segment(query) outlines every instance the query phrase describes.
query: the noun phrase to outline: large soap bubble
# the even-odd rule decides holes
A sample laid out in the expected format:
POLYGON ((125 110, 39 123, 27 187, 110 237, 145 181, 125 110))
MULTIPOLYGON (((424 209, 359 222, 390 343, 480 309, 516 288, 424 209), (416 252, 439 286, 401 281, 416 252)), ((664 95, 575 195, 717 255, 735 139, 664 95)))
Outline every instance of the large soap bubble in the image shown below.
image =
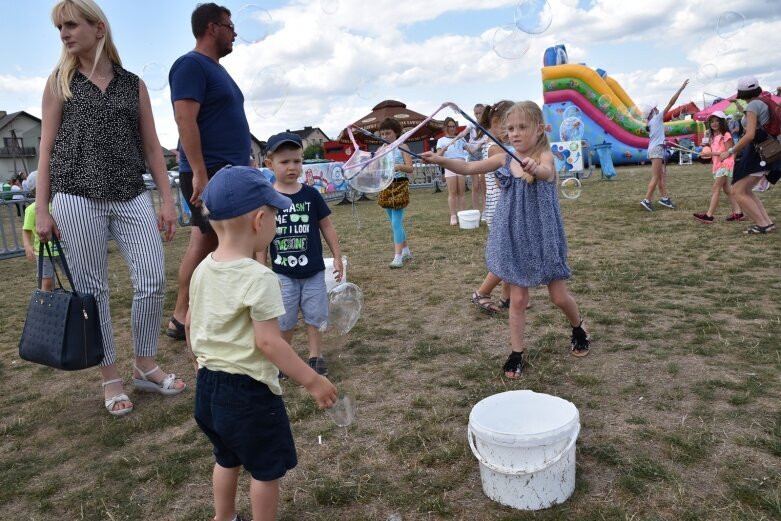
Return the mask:
POLYGON ((252 44, 262 41, 271 33, 273 24, 271 14, 260 6, 250 4, 242 7, 237 11, 234 18, 235 30, 240 40, 248 44, 252 44))
POLYGON ((265 119, 274 116, 281 108, 284 104, 288 96, 289 82, 286 72, 282 67, 276 65, 272 65, 262 69, 256 76, 253 81, 250 91, 250 104, 256 114, 261 118, 265 119))
POLYGON ((564 179, 561 183, 561 193, 565 198, 570 199, 576 199, 580 197, 581 193, 581 184, 580 180, 574 177, 564 179))
POLYGON ((346 334, 351 330, 359 318, 362 310, 363 302, 363 294, 359 287, 352 283, 347 282, 338 285, 331 290, 328 294, 329 302, 329 317, 328 321, 329 325, 334 327, 340 334, 346 334))
POLYGON ((531 34, 539 34, 544 32, 550 27, 552 20, 552 12, 551 7, 547 0, 521 0, 516 7, 514 19, 516 26, 522 31, 531 34))
POLYGON ((143 66, 141 77, 149 90, 156 91, 161 91, 168 85, 168 71, 163 65, 157 62, 149 62, 143 66))
POLYGON ((321 8, 326 15, 332 15, 336 13, 339 7, 339 3, 338 0, 321 0, 321 8))
POLYGON ((701 66, 698 70, 695 77, 698 82, 704 85, 707 85, 713 82, 718 77, 719 73, 718 67, 712 63, 706 63, 701 66))
POLYGON ((564 111, 563 116, 564 119, 571 118, 581 118, 582 112, 579 107, 575 105, 572 105, 567 107, 564 111))
POLYGON ((739 12, 729 11, 721 14, 718 19, 716 32, 721 37, 726 39, 736 35, 742 30, 745 24, 745 16, 739 12))
POLYGON ((345 427, 350 425, 354 419, 355 415, 355 403, 352 397, 348 395, 344 395, 339 397, 331 408, 326 410, 327 413, 338 427, 345 427))
POLYGON ((611 96, 607 94, 605 94, 600 96, 598 100, 598 104, 602 109, 606 109, 607 108, 611 105, 613 100, 611 96))
POLYGON ((495 54, 501 58, 512 60, 522 58, 528 51, 531 44, 530 35, 522 31, 514 25, 506 25, 500 27, 495 31, 492 44, 495 54))
POLYGON ((394 176, 394 168, 393 153, 388 153, 377 159, 372 159, 373 155, 369 152, 361 150, 356 150, 350 158, 343 166, 343 173, 349 184, 352 188, 358 191, 368 193, 377 193, 388 187, 393 182, 394 176))
POLYGON ((580 141, 583 137, 585 128, 582 120, 576 117, 570 117, 563 120, 560 126, 559 132, 561 141, 580 141))

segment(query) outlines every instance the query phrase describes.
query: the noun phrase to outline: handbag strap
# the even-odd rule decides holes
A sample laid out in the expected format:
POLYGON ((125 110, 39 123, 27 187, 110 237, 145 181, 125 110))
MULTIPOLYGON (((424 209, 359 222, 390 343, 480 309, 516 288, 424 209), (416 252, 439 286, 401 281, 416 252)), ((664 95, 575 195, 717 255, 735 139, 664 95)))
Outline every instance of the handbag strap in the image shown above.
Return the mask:
MULTIPOLYGON (((41 241, 39 247, 38 278, 38 289, 42 288, 42 283, 44 247, 52 264, 53 271, 57 284, 56 286, 64 290, 65 288, 59 276, 56 264, 53 258, 49 243, 41 241)), ((54 243, 59 253, 59 258, 70 286, 71 291, 76 292, 73 280, 64 251, 56 235, 52 235, 51 241, 54 243)))
MULTIPOLYGON (((63 268, 70 286, 71 290, 75 292, 75 286, 73 280, 67 261, 66 257, 65 252, 60 243, 58 238, 53 234, 52 239, 59 252, 59 257, 63 268)), ((56 268, 55 273, 56 275, 56 268)))

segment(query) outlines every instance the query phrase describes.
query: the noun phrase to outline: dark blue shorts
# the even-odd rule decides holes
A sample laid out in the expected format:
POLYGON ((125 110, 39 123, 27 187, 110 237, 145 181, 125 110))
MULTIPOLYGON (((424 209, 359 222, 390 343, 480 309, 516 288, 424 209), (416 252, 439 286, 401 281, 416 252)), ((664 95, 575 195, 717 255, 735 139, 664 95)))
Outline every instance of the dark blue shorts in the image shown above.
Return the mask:
POLYGON ((294 468, 297 463, 296 451, 285 406, 281 397, 272 393, 266 385, 246 375, 233 374, 202 368, 198 370, 194 414, 195 420, 214 446, 213 452, 217 463, 223 468, 233 468, 242 465, 257 481, 271 481, 283 477, 288 470, 294 468))

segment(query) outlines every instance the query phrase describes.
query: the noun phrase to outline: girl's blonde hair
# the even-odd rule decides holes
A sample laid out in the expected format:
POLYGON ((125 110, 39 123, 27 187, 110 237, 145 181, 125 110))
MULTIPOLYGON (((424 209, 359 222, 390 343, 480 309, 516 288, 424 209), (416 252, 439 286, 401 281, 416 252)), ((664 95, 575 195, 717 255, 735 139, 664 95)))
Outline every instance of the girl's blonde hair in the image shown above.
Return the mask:
MULTIPOLYGON (((121 61, 117 50, 112 40, 110 26, 105 15, 99 6, 92 0, 62 0, 52 8, 51 18, 55 27, 60 27, 65 21, 77 19, 77 13, 92 25, 102 21, 105 27, 105 34, 98 42, 92 70, 90 76, 94 71, 100 58, 104 53, 111 63, 121 66, 121 61)), ((70 83, 79 65, 78 57, 71 55, 63 43, 61 55, 59 60, 48 80, 49 86, 55 96, 63 100, 69 100, 72 96, 70 83)))
MULTIPOLYGON (((518 114, 523 122, 524 121, 530 126, 537 128, 542 125, 544 128, 544 121, 542 111, 538 105, 531 101, 522 101, 516 103, 508 109, 504 116, 505 124, 508 117, 512 114, 518 114)), ((537 141, 531 151, 527 156, 539 164, 542 153, 550 149, 550 143, 544 129, 539 133, 537 141)), ((522 177, 530 184, 534 182, 535 178, 524 171, 522 177)))

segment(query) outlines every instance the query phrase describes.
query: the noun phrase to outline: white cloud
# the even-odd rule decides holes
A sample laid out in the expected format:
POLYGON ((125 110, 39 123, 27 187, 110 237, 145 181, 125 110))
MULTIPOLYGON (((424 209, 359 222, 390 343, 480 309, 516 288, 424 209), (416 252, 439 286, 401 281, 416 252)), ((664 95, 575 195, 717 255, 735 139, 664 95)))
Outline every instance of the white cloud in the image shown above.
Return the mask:
MULTIPOLYGON (((492 51, 492 38, 497 26, 511 22, 516 0, 434 0, 424 3, 389 0, 339 0, 337 13, 328 16, 320 7, 320 1, 297 0, 270 13, 279 29, 254 46, 237 43, 232 54, 221 60, 245 94, 247 114, 253 134, 261 140, 280 130, 318 125, 332 138, 346 125, 370 111, 373 105, 385 98, 399 99, 418 112, 432 111, 444 100, 451 99, 468 108, 475 102, 489 102, 504 98, 542 100, 540 72, 544 50, 553 44, 566 43, 571 62, 608 63, 612 75, 635 101, 665 103, 687 76, 693 81, 682 97, 701 102, 703 91, 721 96, 733 93, 737 77, 755 73, 767 89, 781 83, 778 73, 781 51, 775 43, 781 13, 776 0, 659 0, 653 1, 593 0, 586 9, 569 9, 559 0, 549 0, 553 19, 549 31, 531 38, 529 51, 519 60, 504 60, 492 51), (261 70, 281 66, 289 84, 285 95, 270 103, 282 107, 270 118, 267 105, 255 110, 256 101, 268 102, 267 91, 258 94, 251 89, 261 70), (477 11, 495 8, 507 14, 504 19, 479 18, 482 25, 471 34, 460 34, 441 23, 441 15, 478 18, 477 11), (732 11, 744 16, 745 25, 727 40, 719 34, 719 16, 732 11), (664 67, 651 66, 629 54, 638 48, 669 57, 664 67), (703 82, 696 81, 699 67, 711 63, 717 65, 718 75, 703 82), (420 27, 433 31, 430 35, 421 32, 420 27)), ((0 74, 0 108, 9 111, 38 104, 46 78, 0 74)), ((150 93, 161 143, 170 147, 178 141, 167 89, 150 93)))

